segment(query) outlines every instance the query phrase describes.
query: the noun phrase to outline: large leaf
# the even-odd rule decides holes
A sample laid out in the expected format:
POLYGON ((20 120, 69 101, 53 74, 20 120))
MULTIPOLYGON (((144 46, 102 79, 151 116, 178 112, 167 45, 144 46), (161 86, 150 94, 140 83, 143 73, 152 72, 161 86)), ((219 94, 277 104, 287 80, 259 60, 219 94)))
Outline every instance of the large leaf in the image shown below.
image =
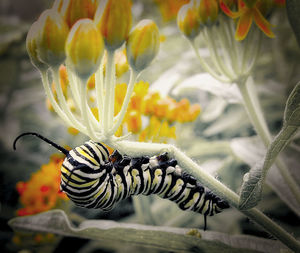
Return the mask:
MULTIPOLYGON (((287 101, 284 116, 284 123, 282 129, 269 146, 266 154, 262 162, 257 163, 250 171, 245 178, 241 190, 239 208, 243 210, 252 208, 258 204, 261 199, 263 184, 264 184, 266 175, 269 169, 275 161, 280 152, 284 149, 297 131, 298 127, 300 124, 300 83, 298 83, 291 93, 287 101)), ((281 159, 277 161, 282 163, 281 159)))
POLYGON ((66 236, 85 238, 96 240, 103 240, 116 243, 127 243, 169 251, 180 252, 241 252, 242 249, 245 252, 279 252, 284 246, 280 243, 276 241, 258 238, 251 236, 232 236, 225 234, 216 232, 204 231, 193 229, 153 226, 123 223, 119 223, 111 220, 84 220, 77 228, 72 224, 64 212, 60 210, 54 210, 33 216, 19 217, 15 218, 9 221, 9 225, 15 230, 19 231, 42 232, 48 232, 66 236))
POLYGON ((236 85, 222 83, 215 79, 209 74, 205 73, 200 73, 202 74, 197 74, 186 79, 181 83, 173 90, 173 94, 175 95, 180 94, 182 89, 188 89, 186 88, 193 89, 201 90, 207 92, 208 92, 218 97, 220 97, 227 101, 229 103, 234 103, 232 104, 241 103, 241 96, 236 85))
MULTIPOLYGON (((235 155, 237 157, 246 163, 251 167, 259 166, 259 164, 263 159, 265 151, 264 145, 262 143, 257 137, 250 137, 246 138, 236 138, 231 141, 231 145, 232 151, 235 155)), ((279 170, 276 166, 272 166, 266 177, 266 181, 286 205, 293 210, 294 213, 300 216, 300 204, 298 203, 290 189, 286 183, 279 170)), ((299 170, 299 158, 296 156, 285 160, 289 169, 293 175, 297 175, 299 170)), ((246 175, 244 179, 249 179, 246 175)), ((256 176, 253 174, 253 178, 256 176)), ((297 178, 294 179, 297 181, 297 178)))

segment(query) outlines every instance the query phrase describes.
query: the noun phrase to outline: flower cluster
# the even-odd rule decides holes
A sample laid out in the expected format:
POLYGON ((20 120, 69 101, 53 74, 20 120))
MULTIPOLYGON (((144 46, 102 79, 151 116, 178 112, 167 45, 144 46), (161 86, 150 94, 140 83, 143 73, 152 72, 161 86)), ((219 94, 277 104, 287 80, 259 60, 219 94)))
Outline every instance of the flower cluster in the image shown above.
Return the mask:
POLYGON ((111 142, 115 141, 114 136, 123 121, 134 86, 137 77, 152 61, 159 51, 160 37, 157 25, 152 20, 146 19, 139 21, 135 27, 131 29, 132 18, 131 9, 131 0, 108 0, 102 1, 90 0, 86 1, 64 0, 56 0, 52 8, 43 12, 37 21, 31 27, 26 40, 27 50, 33 63, 41 73, 43 83, 48 99, 47 103, 49 108, 57 113, 70 128, 70 132, 75 133, 79 131, 87 135, 94 140, 111 142), (114 97, 116 83, 115 78, 120 76, 129 69, 130 67, 130 78, 124 102, 117 116, 114 110, 114 97), (52 88, 49 88, 49 79, 53 82, 52 88), (68 76, 68 80, 63 77, 68 76), (50 73, 52 78, 48 77, 50 73))
MULTIPOLYGON (((200 112, 200 106, 196 104, 191 105, 187 99, 183 99, 178 102, 174 99, 169 97, 161 97, 158 92, 149 91, 149 84, 142 81, 135 84, 134 91, 129 104, 123 123, 120 128, 118 134, 121 134, 125 125, 128 131, 138 135, 139 141, 165 142, 170 138, 176 138, 174 123, 178 122, 181 123, 191 122, 196 119, 200 112), (146 123, 143 129, 142 118, 146 123)), ((127 88, 125 83, 117 85, 116 90, 115 110, 116 114, 119 112, 125 96, 127 88)))
POLYGON ((49 162, 50 163, 42 165, 40 170, 35 173, 33 173, 29 181, 25 182, 18 182, 16 186, 17 190, 20 195, 20 203, 24 206, 16 212, 19 217, 20 216, 30 215, 46 211, 53 208, 58 206, 62 202, 60 201, 68 200, 67 196, 59 190, 60 180, 60 168, 64 159, 63 155, 52 155, 49 162))
POLYGON ((179 28, 185 36, 190 39, 194 39, 204 26, 210 26, 217 23, 218 17, 220 15, 219 8, 228 16, 233 19, 238 19, 235 37, 235 39, 239 41, 244 40, 248 33, 253 22, 254 21, 260 30, 269 37, 273 38, 274 34, 271 29, 271 25, 266 18, 274 8, 284 6, 286 0, 192 0, 187 4, 182 6, 178 14, 177 20, 179 28))
MULTIPOLYGON (((178 122, 181 123, 191 122, 196 119, 200 112, 200 106, 196 104, 191 105, 187 99, 183 99, 178 102, 174 99, 169 97, 162 97, 158 92, 154 92, 149 89, 149 83, 142 81, 140 81, 134 85, 133 92, 123 121, 116 134, 116 136, 121 136, 126 130, 138 136, 139 141, 147 141, 149 140, 157 142, 161 140, 165 141, 169 138, 176 138, 174 123, 178 122)), ((128 87, 126 83, 116 84, 115 91, 114 116, 116 116, 121 110, 128 87)), ((65 91, 64 95, 71 110, 76 114, 76 108, 69 94, 67 87, 69 82, 65 66, 60 66, 60 84, 65 91)), ((95 77, 94 75, 88 80, 89 100, 93 114, 99 122, 97 106, 95 104, 95 77)), ((79 133, 78 129, 72 128, 68 128, 69 133, 75 135, 79 133)), ((121 62, 116 61, 116 66, 127 65, 121 58, 121 62)), ((50 111, 53 110, 50 102, 47 99, 47 106, 50 111)))

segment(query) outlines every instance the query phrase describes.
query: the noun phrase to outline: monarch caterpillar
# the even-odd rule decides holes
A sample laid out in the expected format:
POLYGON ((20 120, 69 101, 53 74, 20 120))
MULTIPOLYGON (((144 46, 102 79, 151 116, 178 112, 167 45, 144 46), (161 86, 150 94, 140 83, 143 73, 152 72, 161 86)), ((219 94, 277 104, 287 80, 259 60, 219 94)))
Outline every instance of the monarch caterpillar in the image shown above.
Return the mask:
POLYGON ((115 151, 110 156, 106 147, 100 143, 95 142, 91 140, 69 151, 39 134, 32 132, 28 132, 20 135, 14 140, 13 147, 15 151, 18 139, 26 135, 33 135, 48 143, 66 155, 61 168, 61 180, 60 187, 77 206, 88 208, 98 208, 108 212, 114 207, 116 203, 133 195, 143 194, 144 195, 156 194, 163 198, 168 199, 176 203, 183 210, 188 210, 203 214, 205 223, 204 230, 206 227, 206 217, 216 214, 229 207, 228 203, 217 196, 209 190, 204 187, 192 176, 183 171, 177 164, 176 160, 168 157, 167 153, 152 157, 142 156, 133 158, 115 151))

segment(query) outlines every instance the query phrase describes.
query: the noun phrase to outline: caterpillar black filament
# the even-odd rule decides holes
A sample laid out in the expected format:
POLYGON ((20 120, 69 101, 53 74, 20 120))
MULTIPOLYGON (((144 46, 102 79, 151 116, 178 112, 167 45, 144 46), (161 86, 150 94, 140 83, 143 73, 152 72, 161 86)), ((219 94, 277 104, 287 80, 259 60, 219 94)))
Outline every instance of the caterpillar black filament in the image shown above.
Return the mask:
POLYGON ((63 152, 66 156, 61 168, 61 188, 76 205, 87 208, 98 208, 107 211, 112 209, 116 203, 133 195, 143 194, 144 195, 156 194, 163 198, 168 199, 176 203, 182 210, 188 210, 203 214, 205 218, 216 214, 229 207, 228 203, 217 196, 209 190, 201 185, 194 177, 186 173, 177 165, 177 161, 168 157, 167 153, 156 156, 150 157, 145 156, 134 158, 125 155, 121 155, 118 151, 114 151, 110 156, 106 147, 99 143, 94 142, 90 140, 84 144, 69 151, 38 134, 29 132, 21 135, 17 137, 14 143, 14 150, 17 140, 21 137, 27 135, 35 135, 53 146, 63 152))

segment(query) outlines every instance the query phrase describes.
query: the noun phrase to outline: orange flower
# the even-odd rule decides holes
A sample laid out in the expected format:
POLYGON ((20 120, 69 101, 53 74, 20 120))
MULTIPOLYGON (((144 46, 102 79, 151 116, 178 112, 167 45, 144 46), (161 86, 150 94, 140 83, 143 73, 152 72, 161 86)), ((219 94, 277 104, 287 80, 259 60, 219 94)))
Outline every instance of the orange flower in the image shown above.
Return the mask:
POLYGON ((60 178, 60 168, 64 159, 63 155, 54 155, 50 157, 50 162, 42 166, 40 170, 33 174, 28 182, 18 182, 16 186, 17 190, 20 195, 20 201, 23 207, 16 212, 20 216, 30 215, 49 210, 57 206, 60 200, 68 200, 67 196, 63 193, 59 192, 60 178))
POLYGON ((236 40, 240 41, 244 39, 248 33, 253 21, 253 20, 259 28, 261 30, 269 37, 271 38, 275 37, 274 33, 270 30, 271 25, 263 15, 260 11, 259 6, 262 0, 255 0, 251 1, 247 0, 238 0, 238 12, 233 12, 228 6, 225 0, 220 0, 220 7, 226 15, 234 19, 239 18, 236 31, 235 38, 236 40))

